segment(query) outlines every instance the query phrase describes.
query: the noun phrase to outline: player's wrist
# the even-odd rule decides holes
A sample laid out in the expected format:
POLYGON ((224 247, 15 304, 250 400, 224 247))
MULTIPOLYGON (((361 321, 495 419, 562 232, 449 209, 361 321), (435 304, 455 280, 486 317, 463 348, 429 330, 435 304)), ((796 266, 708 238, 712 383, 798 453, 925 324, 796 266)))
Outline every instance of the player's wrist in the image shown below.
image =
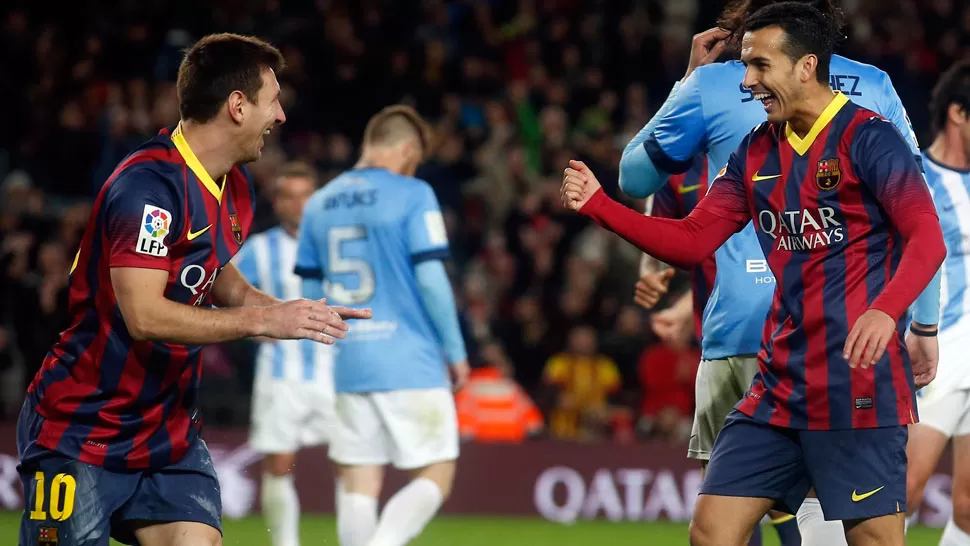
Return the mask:
POLYGON ((915 335, 923 337, 936 337, 938 334, 938 325, 931 325, 923 324, 913 321, 910 326, 910 331, 915 335))

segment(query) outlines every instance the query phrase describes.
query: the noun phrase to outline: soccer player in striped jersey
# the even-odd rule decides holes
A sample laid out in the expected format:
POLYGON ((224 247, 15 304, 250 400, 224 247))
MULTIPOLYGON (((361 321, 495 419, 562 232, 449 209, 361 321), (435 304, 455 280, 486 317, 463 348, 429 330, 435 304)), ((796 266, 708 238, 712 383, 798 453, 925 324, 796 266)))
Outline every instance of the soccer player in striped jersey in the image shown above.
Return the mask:
MULTIPOLYGON (((300 448, 328 443, 334 418, 332 346, 305 340, 261 340, 257 353, 249 446, 264 455, 261 494, 261 503, 274 546, 298 546, 300 506, 292 473, 295 467, 295 457, 300 448)), ((254 286, 281 300, 301 299, 303 281, 295 272, 298 229, 305 204, 316 189, 316 171, 305 163, 295 162, 283 166, 275 179, 272 192, 273 206, 280 225, 251 237, 233 260, 241 273, 254 286)))
POLYGON ((369 318, 369 311, 352 311, 315 301, 282 302, 252 287, 230 262, 247 236, 253 218, 254 188, 241 164, 259 159, 266 132, 285 121, 275 74, 284 63, 280 52, 262 40, 227 33, 204 37, 187 52, 180 67, 177 82, 181 121, 144 144, 121 162, 98 194, 70 275, 70 327, 59 336, 30 386, 18 423, 19 470, 27 499, 18 544, 56 543, 62 546, 107 545, 109 535, 123 543, 146 546, 221 545, 221 501, 219 484, 202 434, 198 394, 202 346, 256 335, 281 339, 308 338, 331 344, 348 328, 339 316, 369 318))
MULTIPOLYGON (((706 153, 712 175, 720 169, 750 129, 765 120, 764 109, 742 82, 745 67, 739 61, 713 62, 725 51, 730 32, 715 28, 695 36, 687 76, 676 85, 662 108, 627 146, 620 164, 620 184, 625 193, 641 198, 662 187, 670 173, 683 172, 698 153, 706 153)), ((726 416, 716 409, 732 406, 740 399, 757 371, 756 355, 759 349, 765 320, 774 292, 774 277, 768 269, 751 224, 715 251, 716 273, 715 287, 704 311, 701 363, 697 377, 721 377, 716 387, 697 394, 695 424, 688 456, 706 462, 726 416), (719 400, 706 400, 707 394, 718 394, 719 400)), ((915 158, 920 152, 904 108, 885 71, 834 54, 828 76, 831 87, 848 96, 850 100, 889 119, 905 137, 915 158)), ((842 526, 824 521, 817 499, 809 497, 798 513, 800 540, 782 526, 776 525, 785 546, 801 541, 807 546, 836 546, 842 539, 842 526)), ((775 0, 739 0, 726 7, 718 24, 737 30, 749 13, 775 0)), ((939 315, 938 276, 923 297, 919 298, 914 313, 918 322, 935 326, 939 315)), ((833 0, 808 0, 832 21, 834 36, 841 36, 842 15, 833 0)), ((781 515, 772 514, 776 522, 781 515)))
POLYGON ((909 511, 916 512, 925 486, 949 440, 953 442, 952 514, 946 525, 940 544, 946 546, 970 546, 970 413, 970 359, 967 355, 967 341, 970 337, 970 250, 965 243, 970 237, 970 62, 962 60, 942 75, 933 92, 930 110, 936 136, 932 144, 922 153, 926 177, 939 217, 948 254, 942 269, 942 318, 940 323, 938 375, 934 382, 920 390, 917 399, 921 423, 911 425, 907 453, 909 511))
POLYGON ((581 162, 572 162, 564 174, 563 203, 614 231, 648 253, 671 264, 691 267, 751 222, 777 284, 758 357, 760 373, 717 437, 691 527, 691 544, 742 546, 765 513, 774 506, 794 513, 814 487, 827 520, 842 520, 849 545, 903 544, 903 514, 906 504, 905 426, 916 421, 914 386, 928 383, 936 371, 933 359, 910 359, 903 341, 909 307, 932 279, 946 254, 939 223, 919 166, 902 135, 885 118, 853 104, 829 86, 828 68, 834 43, 832 22, 816 9, 803 3, 785 2, 761 8, 747 19, 740 52, 746 69, 743 83, 763 105, 768 119, 746 137, 713 182, 707 196, 685 220, 673 221, 639 215, 604 196, 593 174, 581 162))

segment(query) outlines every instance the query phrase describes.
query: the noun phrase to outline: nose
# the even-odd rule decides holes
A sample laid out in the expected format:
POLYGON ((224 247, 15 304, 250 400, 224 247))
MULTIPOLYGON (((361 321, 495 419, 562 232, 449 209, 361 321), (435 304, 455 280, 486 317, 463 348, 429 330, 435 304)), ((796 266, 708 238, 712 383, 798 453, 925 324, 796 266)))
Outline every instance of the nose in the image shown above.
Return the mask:
POLYGON ((280 125, 286 122, 286 115, 281 105, 280 107, 279 105, 275 121, 277 125, 280 125))
POLYGON ((758 82, 757 78, 754 74, 751 67, 747 65, 745 72, 744 78, 742 82, 743 86, 748 89, 752 89, 758 82))

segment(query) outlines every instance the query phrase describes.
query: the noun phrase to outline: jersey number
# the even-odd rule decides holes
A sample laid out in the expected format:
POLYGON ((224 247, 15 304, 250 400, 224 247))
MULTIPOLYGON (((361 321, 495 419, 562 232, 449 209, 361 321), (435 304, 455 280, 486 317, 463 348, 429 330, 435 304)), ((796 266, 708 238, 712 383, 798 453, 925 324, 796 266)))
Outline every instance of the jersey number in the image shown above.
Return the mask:
MULTIPOLYGON (((76 479, 72 476, 64 473, 60 473, 55 475, 50 486, 50 497, 49 508, 51 518, 58 521, 67 520, 73 512, 76 489, 76 479)), ((43 510, 45 498, 45 477, 43 472, 35 472, 35 498, 34 507, 29 516, 31 520, 47 520, 47 513, 43 510)))
POLYGON ((330 272, 336 275, 343 274, 355 274, 358 278, 358 289, 348 289, 344 284, 337 282, 329 282, 329 294, 340 303, 351 304, 360 304, 369 300, 373 297, 375 289, 375 279, 373 268, 364 260, 360 258, 344 257, 341 252, 343 243, 355 241, 366 241, 367 237, 366 227, 360 226, 332 227, 328 233, 328 244, 330 272))

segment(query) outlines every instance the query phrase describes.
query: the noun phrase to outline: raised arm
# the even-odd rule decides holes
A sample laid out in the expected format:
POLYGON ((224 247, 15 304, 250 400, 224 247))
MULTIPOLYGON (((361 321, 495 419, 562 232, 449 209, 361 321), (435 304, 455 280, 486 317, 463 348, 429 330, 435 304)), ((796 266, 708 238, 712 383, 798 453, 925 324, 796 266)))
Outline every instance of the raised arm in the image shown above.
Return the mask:
POLYGON ((717 28, 713 28, 694 36, 691 49, 691 56, 687 72, 683 80, 676 83, 661 108, 627 145, 622 155, 619 168, 619 184, 622 191, 632 197, 643 198, 653 194, 663 187, 670 175, 682 173, 690 167, 690 159, 702 149, 706 141, 706 125, 700 91, 702 87, 700 75, 694 69, 714 62, 725 48, 725 40, 731 33, 717 28))
POLYGON ((645 216, 616 202, 606 196, 594 174, 581 161, 571 161, 565 172, 561 194, 564 206, 588 217, 601 226, 619 235, 645 252, 662 261, 684 269, 693 267, 709 256, 734 233, 742 229, 750 219, 745 192, 736 163, 736 156, 732 155, 730 163, 713 183, 708 194, 685 219, 675 220, 645 216))

